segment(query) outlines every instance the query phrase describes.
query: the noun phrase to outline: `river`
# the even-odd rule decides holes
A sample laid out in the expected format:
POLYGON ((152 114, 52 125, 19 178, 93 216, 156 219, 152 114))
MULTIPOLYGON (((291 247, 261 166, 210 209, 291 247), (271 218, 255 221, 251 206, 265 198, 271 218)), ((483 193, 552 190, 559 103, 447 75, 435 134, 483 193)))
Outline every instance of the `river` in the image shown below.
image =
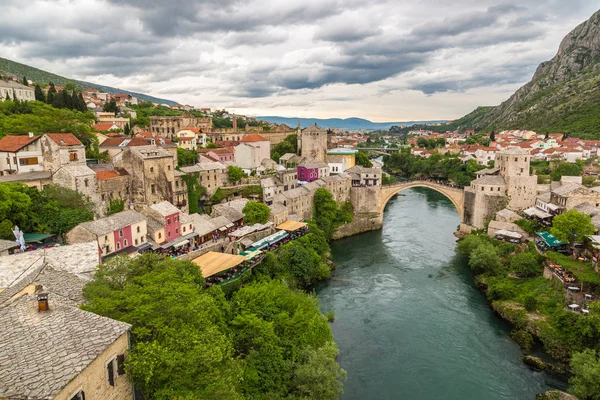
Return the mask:
POLYGON ((476 400, 516 399, 533 400, 536 394, 548 390, 553 386, 546 374, 532 371, 522 363, 520 349, 509 337, 510 327, 493 312, 483 295, 473 286, 471 274, 464 260, 455 255, 455 231, 459 222, 458 215, 451 202, 435 191, 418 188, 404 191, 404 195, 390 201, 385 212, 383 229, 334 242, 332 246, 333 259, 338 266, 331 279, 317 289, 324 313, 333 309, 335 316, 332 328, 340 350, 339 362, 347 372, 344 400, 398 399, 413 400, 445 399, 476 400))

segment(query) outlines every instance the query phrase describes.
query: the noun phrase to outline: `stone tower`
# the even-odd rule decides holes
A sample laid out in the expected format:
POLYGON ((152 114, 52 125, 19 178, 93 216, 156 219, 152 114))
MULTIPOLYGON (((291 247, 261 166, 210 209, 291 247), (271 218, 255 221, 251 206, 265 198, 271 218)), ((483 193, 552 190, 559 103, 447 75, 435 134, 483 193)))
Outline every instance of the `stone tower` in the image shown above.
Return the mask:
POLYGON ((301 131, 301 146, 300 148, 301 156, 306 158, 311 161, 316 162, 326 162, 327 146, 327 130, 319 128, 316 124, 301 131))
POLYGON ((504 177, 506 184, 506 192, 508 199, 508 208, 515 211, 519 211, 534 206, 537 194, 537 175, 530 175, 530 166, 531 156, 527 150, 516 147, 506 149, 496 154, 495 167, 499 169, 500 175, 504 177))

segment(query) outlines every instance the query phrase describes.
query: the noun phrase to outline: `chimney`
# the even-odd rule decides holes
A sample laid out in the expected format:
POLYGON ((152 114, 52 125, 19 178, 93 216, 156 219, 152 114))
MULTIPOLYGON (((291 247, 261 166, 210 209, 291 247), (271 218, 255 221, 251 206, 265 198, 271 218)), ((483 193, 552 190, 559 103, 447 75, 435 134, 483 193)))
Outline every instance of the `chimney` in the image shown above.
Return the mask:
POLYGON ((235 133, 237 130, 237 119, 235 114, 234 113, 232 122, 233 130, 235 133))
POLYGON ((34 133, 33 132, 29 132, 28 134, 29 138, 30 138, 34 137, 34 133))
POLYGON ((46 292, 42 292, 37 295, 38 305, 38 311, 41 312, 45 312, 49 310, 48 297, 48 293, 46 292))

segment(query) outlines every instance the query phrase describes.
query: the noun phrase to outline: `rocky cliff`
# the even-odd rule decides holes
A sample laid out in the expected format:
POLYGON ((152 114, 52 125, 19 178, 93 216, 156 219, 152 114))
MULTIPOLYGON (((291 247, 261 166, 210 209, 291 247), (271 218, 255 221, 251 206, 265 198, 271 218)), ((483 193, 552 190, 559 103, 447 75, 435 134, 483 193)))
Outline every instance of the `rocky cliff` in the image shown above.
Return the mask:
POLYGON ((578 26, 563 39, 556 55, 553 59, 539 65, 531 81, 519 89, 507 100, 498 106, 485 110, 485 115, 481 116, 481 109, 456 121, 456 126, 465 129, 473 128, 486 131, 508 129, 530 129, 540 131, 557 131, 580 135, 599 135, 600 117, 600 10, 588 20, 578 26))

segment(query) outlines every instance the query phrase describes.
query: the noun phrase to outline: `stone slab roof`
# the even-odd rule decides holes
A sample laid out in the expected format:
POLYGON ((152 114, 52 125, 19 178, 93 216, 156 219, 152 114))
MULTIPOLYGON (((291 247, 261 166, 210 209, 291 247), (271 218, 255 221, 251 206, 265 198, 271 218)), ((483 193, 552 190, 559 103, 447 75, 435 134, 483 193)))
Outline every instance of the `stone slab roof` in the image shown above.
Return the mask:
POLYGON ((179 168, 186 174, 191 173, 205 171, 219 170, 223 170, 227 167, 219 162, 202 162, 204 163, 199 163, 192 166, 183 167, 179 168))
POLYGON ((82 274, 86 275, 95 272, 100 262, 98 244, 95 242, 81 243, 65 246, 59 246, 51 248, 38 250, 0 257, 0 288, 6 288, 10 287, 37 268, 45 264, 50 266, 57 270, 67 272, 78 275, 82 274))
POLYGON ((271 214, 274 215, 278 214, 282 212, 285 212, 287 209, 283 204, 279 203, 274 203, 270 206, 269 206, 271 210, 271 214))
POLYGON ((485 175, 472 181, 473 184, 484 185, 489 185, 502 186, 506 184, 505 180, 502 176, 494 175, 485 175))
POLYGON ((180 210, 168 201, 165 201, 158 203, 151 206, 149 207, 154 210, 164 217, 175 214, 176 213, 180 213, 180 210))
POLYGON ((76 177, 85 176, 95 175, 95 172, 85 164, 80 164, 82 165, 67 165, 62 167, 59 171, 65 171, 69 173, 71 175, 76 177))
POLYGON ((86 222, 79 225, 79 226, 84 228, 98 236, 105 235, 107 234, 143 221, 145 218, 142 214, 132 210, 116 213, 110 216, 93 221, 86 222))
POLYGON ((539 194, 536 198, 546 203, 550 203, 551 199, 551 192, 547 192, 545 193, 539 194))
POLYGON ((137 146, 129 148, 132 154, 144 159, 156 158, 173 157, 171 153, 167 150, 165 150, 156 146, 150 145, 148 146, 137 146))
POLYGON ((12 248, 18 247, 17 243, 14 241, 0 239, 0 252, 8 250, 12 248))
POLYGON ((589 190, 580 184, 574 183, 567 183, 551 191, 555 194, 561 196, 569 195, 571 193, 575 191, 587 192, 589 190))
POLYGON ((33 172, 29 172, 17 174, 11 174, 0 176, 0 183, 6 182, 25 181, 29 181, 45 179, 51 179, 51 172, 47 171, 35 171, 33 172))
POLYGON ((7 302, 0 309, 0 336, 2 340, 0 347, 0 397, 20 399, 51 399, 101 354, 117 339, 131 328, 131 325, 84 311, 61 300, 60 296, 49 293, 49 311, 39 312, 35 295, 23 295, 11 302, 7 302))
POLYGON ((224 216, 231 221, 238 221, 244 217, 242 210, 245 206, 249 199, 238 199, 226 203, 220 204, 213 206, 213 210, 215 214, 219 215, 224 216))

